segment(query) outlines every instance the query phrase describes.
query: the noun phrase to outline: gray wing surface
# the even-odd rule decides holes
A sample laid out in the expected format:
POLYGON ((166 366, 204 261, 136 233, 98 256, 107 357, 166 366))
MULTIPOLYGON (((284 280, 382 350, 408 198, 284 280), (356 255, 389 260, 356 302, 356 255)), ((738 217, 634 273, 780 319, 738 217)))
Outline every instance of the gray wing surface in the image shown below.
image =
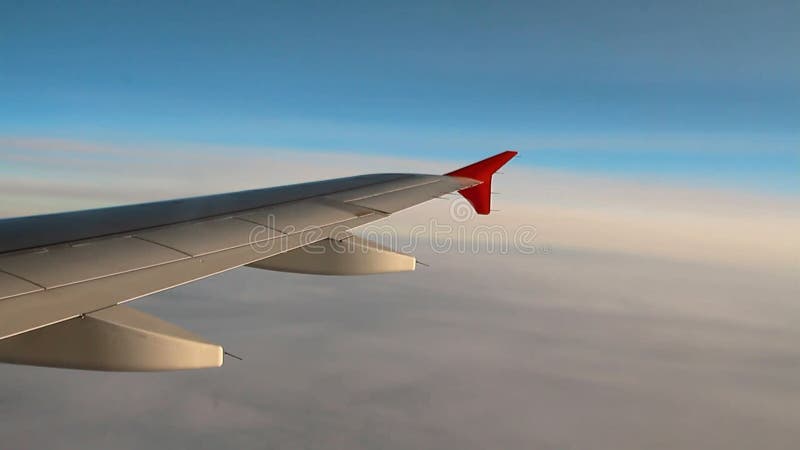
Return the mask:
MULTIPOLYGON (((384 218, 396 211, 475 184, 474 180, 444 176, 387 174, 357 177, 230 194, 0 221, 0 280, 0 361, 6 347, 18 348, 13 342, 16 336, 66 321, 78 320, 128 301, 258 261, 336 236, 347 236, 347 230, 384 218)), ((94 363, 82 368, 99 368, 94 363)), ((18 356, 7 361, 20 362, 18 356)))
POLYGON ((359 274, 414 270, 414 259, 354 238, 348 231, 446 193, 468 190, 485 182, 478 177, 405 174, 376 174, 280 187, 127 206, 0 220, 0 362, 99 370, 166 370, 221 366, 223 349, 173 325, 123 305, 129 301, 245 265, 265 269, 336 275, 359 274), (337 242, 349 242, 364 250, 350 254, 331 251, 337 242), (329 254, 321 256, 298 251, 317 244, 329 254))

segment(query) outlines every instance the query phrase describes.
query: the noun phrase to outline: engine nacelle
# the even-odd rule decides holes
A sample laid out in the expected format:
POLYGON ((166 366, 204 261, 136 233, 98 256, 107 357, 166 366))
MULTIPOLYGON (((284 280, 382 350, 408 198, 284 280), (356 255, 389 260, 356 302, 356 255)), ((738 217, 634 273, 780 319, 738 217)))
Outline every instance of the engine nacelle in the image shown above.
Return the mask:
POLYGON ((140 311, 121 305, 112 307, 5 339, 0 340, 0 362, 30 365, 104 371, 159 371, 219 367, 223 362, 223 350, 221 346, 210 343, 177 326, 140 311))

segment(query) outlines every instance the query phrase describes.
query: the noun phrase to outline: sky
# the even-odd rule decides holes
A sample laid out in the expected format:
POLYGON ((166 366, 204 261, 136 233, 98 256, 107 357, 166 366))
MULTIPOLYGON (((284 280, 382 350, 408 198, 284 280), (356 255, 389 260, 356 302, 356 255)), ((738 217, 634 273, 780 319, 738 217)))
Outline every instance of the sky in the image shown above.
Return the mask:
POLYGON ((496 178, 493 215, 457 217, 458 197, 414 207, 359 233, 392 231, 398 245, 429 265, 413 273, 343 278, 304 276, 242 268, 133 302, 133 306, 178 324, 245 358, 213 370, 148 374, 114 374, 0 365, 0 435, 10 448, 78 448, 483 449, 793 449, 800 438, 800 334, 800 234, 800 5, 796 2, 694 2, 437 2, 386 4, 371 2, 134 2, 0 2, 0 218, 216 193, 373 172, 443 173, 507 148, 521 152, 496 178), (451 226, 444 239, 470 241, 444 251, 434 243, 434 229, 451 226), (427 234, 412 247, 409 235, 421 223, 427 234), (476 229, 499 225, 500 235, 476 235, 476 229))
POLYGON ((799 6, 793 1, 619 2, 402 2, 201 2, 166 4, 162 2, 5 2, 0 8, 0 135, 41 136, 119 143, 199 143, 219 145, 283 147, 294 151, 322 150, 469 160, 510 147, 527 153, 524 164, 593 173, 674 180, 788 194, 800 194, 797 178, 800 112, 799 6))

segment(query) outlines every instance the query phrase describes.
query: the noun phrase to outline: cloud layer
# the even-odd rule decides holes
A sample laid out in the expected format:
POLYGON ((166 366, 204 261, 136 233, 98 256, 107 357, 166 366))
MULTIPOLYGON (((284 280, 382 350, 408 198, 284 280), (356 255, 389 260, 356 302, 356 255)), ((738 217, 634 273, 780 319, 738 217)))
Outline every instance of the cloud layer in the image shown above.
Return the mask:
MULTIPOLYGON (((159 374, 109 374, 3 365, 0 369, 0 434, 9 448, 79 448, 484 449, 639 449, 643 448, 794 449, 800 427, 797 415, 800 367, 797 265, 797 200, 588 177, 510 166, 497 182, 499 214, 458 224, 468 228, 499 223, 508 231, 528 224, 536 227, 535 246, 549 250, 530 255, 517 252, 435 253, 423 238, 415 254, 431 266, 409 274, 346 278, 315 277, 241 269, 134 302, 134 306, 186 327, 244 357, 217 370, 159 374)), ((108 148, 101 144, 40 140, 17 143, 5 156, 17 178, 3 178, 2 215, 13 215, 208 193, 384 170, 443 172, 458 164, 336 154, 213 148, 108 148)), ((388 220, 403 237, 421 222, 454 223, 449 202, 435 201, 388 220)))
POLYGON ((136 306, 192 329, 245 358, 217 370, 163 374, 106 374, 7 366, 0 372, 4 388, 0 428, 6 443, 15 448, 220 448, 432 449, 549 448, 637 449, 644 448, 792 448, 797 437, 798 372, 796 282, 788 278, 756 276, 731 270, 619 255, 554 252, 550 255, 423 255, 434 267, 411 274, 357 278, 314 277, 241 269, 137 302, 136 306))

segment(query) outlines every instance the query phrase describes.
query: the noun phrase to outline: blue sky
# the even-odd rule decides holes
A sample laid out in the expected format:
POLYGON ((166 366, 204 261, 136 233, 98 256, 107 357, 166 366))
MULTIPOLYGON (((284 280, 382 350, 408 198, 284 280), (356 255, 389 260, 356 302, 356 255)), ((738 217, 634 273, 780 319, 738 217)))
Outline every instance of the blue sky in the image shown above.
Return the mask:
POLYGON ((4 3, 0 8, 0 135, 39 136, 106 142, 186 142, 243 147, 265 146, 334 151, 352 151, 466 161, 510 147, 525 152, 521 163, 556 169, 624 177, 671 180, 793 195, 800 192, 800 27, 800 4, 792 1, 711 1, 701 2, 562 2, 558 4, 527 2, 382 3, 378 2, 196 2, 182 5, 169 2, 4 3))

